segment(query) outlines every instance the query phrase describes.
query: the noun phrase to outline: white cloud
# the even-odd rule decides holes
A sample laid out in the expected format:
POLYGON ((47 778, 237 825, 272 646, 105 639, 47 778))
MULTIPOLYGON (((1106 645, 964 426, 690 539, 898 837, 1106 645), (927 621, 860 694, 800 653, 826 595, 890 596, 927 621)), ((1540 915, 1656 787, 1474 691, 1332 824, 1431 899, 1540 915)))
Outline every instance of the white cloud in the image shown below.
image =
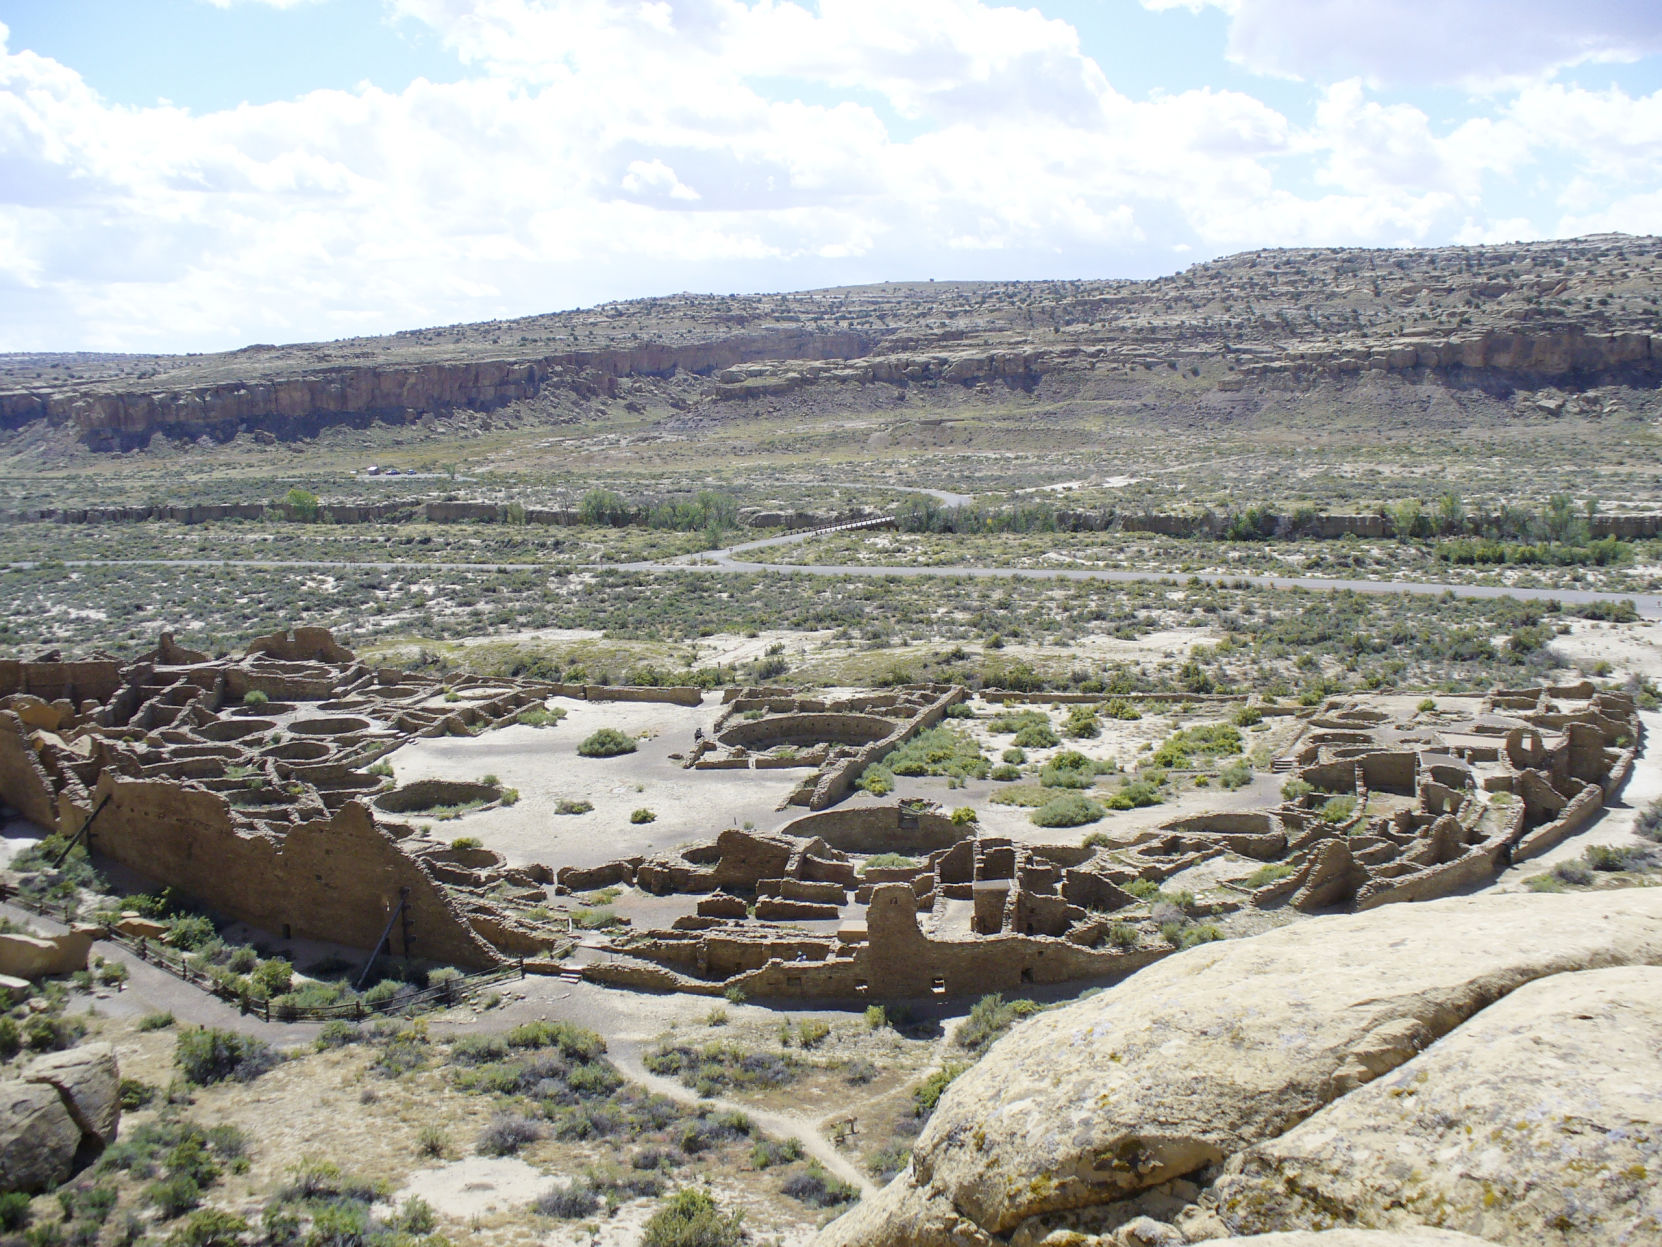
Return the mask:
POLYGON ((1324 88, 1307 117, 1291 117, 1244 92, 1202 88, 1133 100, 1115 90, 1064 22, 975 0, 823 0, 817 5, 757 0, 393 0, 401 14, 424 21, 471 66, 463 81, 308 93, 292 100, 207 113, 111 105, 66 66, 0 41, 0 312, 0 349, 182 349, 354 333, 519 314, 669 289, 779 288, 924 275, 1108 274, 1165 265, 1179 247, 1201 255, 1256 245, 1431 242, 1513 226, 1517 211, 1490 209, 1493 186, 1552 180, 1546 215, 1633 229, 1656 225, 1654 191, 1662 179, 1662 98, 1535 84, 1451 124, 1403 102, 1380 103, 1357 78, 1324 88))
POLYGON ((1229 17, 1229 56, 1255 71, 1329 82, 1358 76, 1375 83, 1451 83, 1482 89, 1518 85, 1567 67, 1592 62, 1625 62, 1662 52, 1662 4, 1647 0, 1320 0, 1141 0, 1150 10, 1218 8, 1229 17))

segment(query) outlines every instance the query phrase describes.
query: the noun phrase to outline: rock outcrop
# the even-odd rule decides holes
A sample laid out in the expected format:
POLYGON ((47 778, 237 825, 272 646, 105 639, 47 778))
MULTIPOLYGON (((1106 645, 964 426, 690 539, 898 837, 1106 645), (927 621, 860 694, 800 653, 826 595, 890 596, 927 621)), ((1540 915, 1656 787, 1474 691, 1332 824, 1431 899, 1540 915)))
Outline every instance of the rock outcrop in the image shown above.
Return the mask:
POLYGON ((94 1044, 42 1057, 28 1064, 16 1080, 0 1082, 0 1192, 48 1190, 70 1177, 78 1159, 94 1155, 115 1138, 119 1121, 119 1071, 113 1049, 107 1044, 94 1044))
POLYGON ((25 1081, 50 1086, 56 1089, 83 1136, 105 1145, 114 1141, 120 1117, 119 1070, 113 1047, 106 1043, 93 1043, 38 1058, 25 1068, 22 1076, 25 1081))
MULTIPOLYGON (((1206 1181, 1235 1155, 1282 1138, 1322 1110, 1411 1061, 1435 1042, 1531 982, 1598 967, 1662 965, 1662 892, 1638 890, 1577 896, 1508 895, 1453 899, 1308 921, 1245 940, 1202 946, 1148 968, 1096 997, 1033 1019, 998 1044, 949 1090, 914 1148, 909 1170, 821 1234, 821 1247, 961 1247, 1005 1241, 1025 1247, 1058 1230, 1100 1235, 1116 1232, 1160 1195, 1172 1220, 1190 1239, 1228 1236, 1227 1207, 1211 1212, 1193 1180, 1206 1181)), ((1550 1079, 1558 1073, 1550 1061, 1518 1070, 1523 1081, 1550 1079)), ((1345 1221, 1342 1211, 1329 1206, 1319 1225, 1345 1221)))
POLYGON ((1523 986, 1390 1074, 1339 1100, 1284 1135, 1235 1157, 1213 1194, 1224 1223, 1242 1231, 1327 1223, 1336 1207, 1361 1226, 1390 1227, 1435 1221, 1495 1242, 1662 1242, 1657 1166, 1662 1140, 1662 967, 1611 968, 1557 976, 1523 986))
POLYGON ((0 1192, 38 1192, 55 1186, 69 1177, 82 1135, 57 1091, 49 1086, 19 1081, 0 1083, 0 1192))

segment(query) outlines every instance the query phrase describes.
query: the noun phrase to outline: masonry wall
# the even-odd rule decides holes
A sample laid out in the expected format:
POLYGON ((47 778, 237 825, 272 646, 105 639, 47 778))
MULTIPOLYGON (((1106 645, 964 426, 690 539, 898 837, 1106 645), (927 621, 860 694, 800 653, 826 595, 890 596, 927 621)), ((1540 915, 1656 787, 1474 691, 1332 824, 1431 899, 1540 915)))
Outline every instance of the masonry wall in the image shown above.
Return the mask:
POLYGON ((27 819, 48 830, 56 827, 55 791, 28 738, 28 729, 17 715, 9 710, 0 710, 0 799, 17 809, 27 819))
MULTIPOLYGON (((401 886, 410 888, 412 947, 405 951, 395 928, 391 951, 472 968, 488 968, 500 959, 475 933, 420 864, 402 852, 360 803, 350 802, 330 817, 292 825, 282 838, 238 828, 228 804, 216 794, 167 781, 125 780, 105 773, 92 796, 95 802, 110 794, 112 801, 93 827, 93 849, 147 877, 172 886, 210 909, 274 933, 330 940, 366 949, 374 947, 397 903, 401 886)), ((76 817, 66 801, 63 816, 76 817)))

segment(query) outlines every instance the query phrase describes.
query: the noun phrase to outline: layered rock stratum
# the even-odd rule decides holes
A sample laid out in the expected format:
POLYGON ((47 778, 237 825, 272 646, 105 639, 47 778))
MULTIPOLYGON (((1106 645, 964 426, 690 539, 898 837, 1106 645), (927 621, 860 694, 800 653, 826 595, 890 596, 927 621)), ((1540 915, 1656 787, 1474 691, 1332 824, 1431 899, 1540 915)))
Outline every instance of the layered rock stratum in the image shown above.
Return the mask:
POLYGON ((1403 1234, 1445 1229, 1493 1242, 1648 1243, 1662 1241, 1662 1188, 1655 1177, 1662 1130, 1656 1040, 1662 1015, 1662 891, 1648 889, 1577 896, 1485 895, 1320 919, 1248 939, 1198 947, 1138 973, 1098 996, 1037 1017, 1000 1042, 946 1093, 900 1177, 823 1232, 819 1247, 1017 1247, 1205 1241, 1272 1230, 1381 1229, 1403 1234))
POLYGON ((550 398, 616 396, 628 382, 632 401, 673 407, 849 386, 1033 387, 1063 377, 1069 392, 1118 383, 1220 391, 1307 386, 1384 375, 1504 395, 1549 385, 1574 395, 1606 385, 1654 386, 1662 368, 1662 239, 1602 235, 1565 241, 1418 250, 1296 249, 1244 253, 1152 281, 890 283, 779 295, 668 296, 537 317, 285 347, 263 345, 206 356, 34 355, 0 356, 0 429, 41 421, 69 426, 94 449, 142 446, 152 437, 308 436, 329 425, 411 421, 460 410, 487 412, 550 398))

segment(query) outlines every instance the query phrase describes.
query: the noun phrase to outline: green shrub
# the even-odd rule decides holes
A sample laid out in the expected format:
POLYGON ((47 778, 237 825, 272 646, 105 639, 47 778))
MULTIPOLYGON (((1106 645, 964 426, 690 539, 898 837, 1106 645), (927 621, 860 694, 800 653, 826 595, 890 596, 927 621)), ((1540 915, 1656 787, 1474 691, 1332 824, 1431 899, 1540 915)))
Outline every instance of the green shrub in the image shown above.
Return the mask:
POLYGON ((1100 735, 1100 726, 1097 712, 1094 708, 1081 704, 1076 704, 1070 708, 1067 721, 1063 730, 1065 735, 1078 739, 1094 739, 1100 735))
POLYGON ((640 1241, 641 1247, 736 1247, 743 1239, 743 1212, 723 1213, 712 1197, 701 1190, 688 1188, 674 1194, 646 1221, 640 1241))
POLYGON ((199 1183, 191 1176, 184 1174, 177 1174, 155 1180, 144 1189, 144 1200, 157 1210, 158 1217, 163 1220, 171 1220, 199 1206, 202 1193, 199 1183))
POLYGON ((1096 777, 1103 770, 1103 765, 1075 751, 1067 750, 1056 755, 1040 769, 1039 778, 1041 786, 1079 789, 1089 787, 1096 777))
POLYGON ((1040 1011, 1041 1006, 1032 1001, 1024 999, 1005 1001, 1001 995, 995 994, 982 997, 972 1008, 970 1014, 954 1031, 953 1043, 979 1057, 999 1037, 1017 1021, 1040 1011))
POLYGON ((1017 747, 1010 747, 1002 751, 1001 761, 1007 764, 1018 765, 1026 762, 1027 755, 1024 749, 1017 747))
POLYGON ((1641 867, 1646 863, 1647 853, 1642 847, 1626 846, 1592 845, 1585 851, 1584 858, 1591 869, 1602 872, 1621 872, 1641 867))
POLYGON ((636 740, 620 730, 612 727, 604 727, 597 730, 581 742, 578 747, 578 753, 584 757, 603 758, 618 756, 634 752, 638 746, 636 740))
POLYGON ((913 1088, 914 1111, 917 1116, 926 1117, 933 1113, 941 1097, 953 1081, 969 1067, 961 1063, 949 1062, 940 1069, 935 1071, 913 1088))
POLYGON ((248 1082, 272 1068, 278 1060, 277 1054, 266 1044, 258 1039, 215 1028, 200 1028, 180 1033, 176 1044, 175 1061, 188 1082, 204 1085, 231 1079, 248 1082))
POLYGON ((289 490, 284 499, 284 505, 290 517, 298 522, 309 523, 317 521, 319 513, 319 499, 314 493, 296 485, 289 490))
POLYGON ((24 1192, 13 1191, 0 1194, 0 1230, 11 1232, 24 1228, 30 1222, 32 1197, 24 1192))
POLYGON ((153 1031, 172 1027, 175 1023, 174 1015, 170 1012, 154 1012, 142 1016, 136 1024, 138 1031, 153 1031))
POLYGON ((1143 808, 1161 803, 1161 796, 1157 785, 1146 779, 1137 779, 1129 782, 1108 798, 1107 807, 1113 810, 1125 810, 1135 808, 1143 808))
POLYGON ((829 1036, 831 1027, 821 1019, 802 1019, 798 1025, 798 1039, 801 1047, 805 1049, 813 1048, 829 1036))
POLYGON ((1246 705, 1239 708, 1232 717, 1233 724, 1238 727, 1250 727, 1262 723, 1263 715, 1260 709, 1251 705, 1246 705))
POLYGON ((654 822, 657 816, 650 808, 642 807, 633 811, 630 816, 630 823, 638 825, 654 822))
POLYGON ((869 1030, 879 1030, 886 1026, 888 1022, 886 1011, 883 1005, 874 1004, 867 1007, 864 1013, 864 1020, 869 1030))
POLYGON ((174 947, 185 952, 194 951, 201 948, 217 937, 212 923, 206 916, 190 914, 176 916, 167 923, 166 941, 174 947))
POLYGON ((538 1197, 532 1205, 534 1211, 540 1215, 563 1220, 573 1220, 591 1216, 601 1208, 603 1202, 591 1185, 581 1179, 574 1179, 562 1187, 553 1187, 538 1197))
POLYGON ((1060 739, 1047 721, 1030 723, 1018 730, 1013 737, 1013 745, 1023 748, 1045 748, 1052 747, 1060 743, 1060 739))
POLYGON ((1187 949, 1208 942, 1218 941, 1224 938, 1223 931, 1214 923, 1197 923, 1184 928, 1177 943, 1180 949, 1187 949))
POLYGON ((868 869, 914 868, 920 865, 917 859, 894 852, 877 853, 868 858, 862 867, 862 871, 868 869))
POLYGON ((169 1235, 167 1241, 168 1247, 236 1247, 251 1227, 243 1217, 216 1208, 205 1208, 195 1212, 169 1235))
POLYGON ((997 782, 1011 782, 1017 780, 1021 777, 1021 771, 1018 766, 1009 764, 1000 764, 990 769, 989 778, 997 782))
POLYGON ((1309 782, 1296 778, 1287 781, 1282 785, 1281 794, 1284 800, 1290 802, 1296 802, 1316 790, 1309 782))
POLYGON ((1345 823, 1353 817, 1356 807, 1356 800, 1354 796, 1332 796, 1325 802, 1320 812, 1320 816, 1324 821, 1335 824, 1345 823))
POLYGON ((1252 782, 1253 774, 1251 767, 1243 760, 1224 768, 1219 775, 1219 782, 1225 789, 1232 790, 1247 786, 1252 782))
POLYGON ((461 836, 454 838, 451 842, 451 848, 459 850, 469 850, 483 848, 483 841, 477 836, 461 836))
POLYGON ((792 1138, 781 1142, 765 1138, 756 1140, 751 1149, 751 1163, 757 1170, 795 1162, 803 1157, 803 1149, 799 1139, 792 1138))
POLYGON ((288 992, 292 984, 293 968, 290 962, 279 957, 260 962, 249 976, 250 980, 258 995, 270 999, 288 992))
POLYGON ((894 778, 892 773, 882 766, 874 765, 866 768, 856 785, 873 796, 881 797, 888 795, 894 791, 894 778))
POLYGON ((242 700, 244 705, 250 707, 260 707, 269 704, 269 696, 263 691, 256 689, 251 689, 245 693, 242 700))
POLYGON ((574 800, 562 798, 556 802, 555 813, 562 815, 577 815, 590 812, 594 809, 592 802, 585 800, 574 800))
POLYGON ((1238 728, 1231 724, 1203 724, 1175 732, 1153 752, 1152 761, 1157 765, 1169 768, 1189 768, 1197 758, 1241 753, 1242 741, 1238 728))
POLYGON ((1029 813, 1030 820, 1036 825, 1043 827, 1073 827, 1099 821, 1108 812, 1102 805, 1076 792, 1069 792, 1048 802, 1029 813))
POLYGON ((1241 881, 1243 886, 1250 889, 1256 889, 1290 876, 1294 873, 1294 867, 1285 863, 1267 863, 1253 872, 1241 881))
POLYGON ((860 1193, 858 1189, 830 1175, 816 1161, 810 1163, 804 1171, 790 1176, 780 1187, 781 1193, 817 1209, 835 1207, 858 1200, 860 1193))
POLYGON ((517 723, 537 728, 556 725, 566 716, 567 712, 564 708, 556 707, 534 706, 521 711, 516 718, 517 723))
POLYGON ((149 1105, 154 1100, 158 1089, 138 1079, 124 1077, 120 1079, 118 1086, 118 1098, 121 1109, 125 1112, 137 1111, 149 1105))
POLYGON ((1662 800, 1658 800, 1649 805, 1636 818, 1635 831, 1640 837, 1655 842, 1662 842, 1662 800))
POLYGON ((968 736, 949 728, 938 727, 918 734, 880 760, 879 765, 895 775, 914 777, 929 776, 944 776, 958 778, 985 778, 989 765, 978 745, 968 736))

